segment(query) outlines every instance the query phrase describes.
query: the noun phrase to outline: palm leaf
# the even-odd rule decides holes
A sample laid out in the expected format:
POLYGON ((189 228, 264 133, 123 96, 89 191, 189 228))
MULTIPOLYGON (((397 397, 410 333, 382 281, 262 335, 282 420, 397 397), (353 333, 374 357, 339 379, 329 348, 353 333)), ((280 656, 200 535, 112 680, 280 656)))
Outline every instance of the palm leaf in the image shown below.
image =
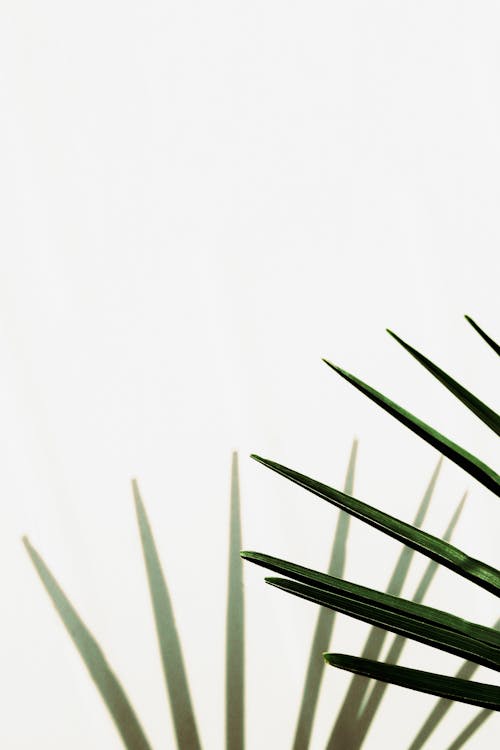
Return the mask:
POLYGON ((422 354, 405 342, 393 332, 387 328, 387 332, 421 364, 443 384, 452 393, 466 406, 498 435, 500 435, 500 416, 484 403, 422 354))
POLYGON ((484 332, 474 320, 467 315, 464 315, 465 318, 470 324, 488 344, 496 353, 498 355, 500 355, 500 347, 489 335, 484 332))
MULTIPOLYGON (((357 741, 356 748, 361 747, 388 686, 385 682, 377 681, 356 724, 356 737, 357 741)), ((427 566, 412 599, 416 603, 421 603, 439 567, 436 562, 430 561, 427 566)), ((385 659, 387 664, 397 664, 407 639, 399 635, 395 636, 385 659)), ((466 498, 466 493, 457 507, 443 536, 443 541, 448 541, 451 537, 461 514, 466 498)))
POLYGON ((226 625, 226 744, 227 750, 243 750, 244 746, 244 603, 242 562, 239 555, 241 547, 240 497, 238 469, 238 453, 232 452, 230 529, 228 573, 228 591, 226 625))
POLYGON ((329 591, 282 578, 266 578, 267 583, 299 597, 376 626, 381 627, 404 636, 464 658, 474 661, 484 666, 500 671, 500 649, 457 630, 452 626, 446 627, 436 624, 430 626, 429 622, 371 603, 376 600, 370 596, 357 598, 341 593, 329 591))
POLYGON ((139 493, 137 482, 133 480, 133 493, 153 609, 156 629, 166 686, 168 693, 177 742, 179 749, 202 750, 191 700, 187 675, 173 609, 165 578, 162 569, 149 521, 139 493))
POLYGON ((293 482, 360 519, 436 561, 498 596, 500 595, 500 572, 483 562, 473 559, 457 548, 440 539, 414 527, 348 495, 275 462, 252 454, 254 459, 293 482))
POLYGON ((492 710, 500 711, 500 688, 493 685, 448 677, 442 675, 404 667, 384 664, 342 654, 325 654, 324 658, 327 663, 338 668, 421 692, 444 697, 456 701, 462 702, 492 710))
MULTIPOLYGON (((445 698, 441 698, 436 703, 417 733, 408 750, 420 750, 437 727, 453 704, 453 702, 445 698)), ((478 668, 477 664, 466 660, 460 667, 456 673, 455 677, 461 679, 470 680, 478 668)), ((500 619, 498 619, 493 627, 500 630, 500 619)))
MULTIPOLYGON (((350 683, 343 702, 338 713, 327 744, 327 750, 335 750, 339 747, 346 746, 351 750, 360 746, 361 742, 357 737, 361 730, 357 717, 360 713, 362 704, 369 685, 369 680, 359 675, 354 675, 350 683)), ((401 592, 415 551, 405 545, 400 553, 386 591, 390 595, 398 596, 401 592)), ((377 660, 383 647, 387 632, 380 628, 373 627, 370 630, 361 655, 362 657, 377 660)), ((421 527, 427 512, 442 464, 442 458, 440 458, 430 480, 412 524, 416 527, 421 527)))
POLYGON ((500 478, 496 472, 479 459, 441 434, 437 431, 356 377, 326 360, 324 362, 346 380, 380 406, 399 421, 439 451, 466 471, 494 493, 500 497, 500 478))
POLYGON ((105 656, 98 643, 73 606, 39 554, 25 536, 23 542, 37 572, 64 625, 83 660, 110 714, 126 748, 130 750, 151 750, 150 745, 123 688, 108 663, 105 656))
POLYGON ((244 551, 240 555, 245 559, 278 573, 283 574, 303 584, 309 589, 325 591, 326 595, 331 593, 350 598, 354 601, 385 610, 389 615, 393 613, 397 616, 410 618, 433 628, 445 628, 467 638, 472 638, 497 650, 500 660, 500 635, 496 630, 463 619, 446 612, 372 589, 307 568, 284 560, 260 553, 244 551))
MULTIPOLYGON (((330 642, 334 624, 335 613, 325 608, 320 608, 312 640, 309 660, 295 732, 293 744, 293 750, 306 750, 309 746, 324 668, 324 661, 319 657, 321 653, 327 649, 330 642)), ((340 577, 344 574, 346 547, 349 525, 350 515, 341 510, 338 516, 335 534, 328 569, 329 574, 340 577)), ((347 494, 351 494, 353 490, 356 459, 357 453, 357 441, 353 440, 344 486, 344 490, 347 494)))

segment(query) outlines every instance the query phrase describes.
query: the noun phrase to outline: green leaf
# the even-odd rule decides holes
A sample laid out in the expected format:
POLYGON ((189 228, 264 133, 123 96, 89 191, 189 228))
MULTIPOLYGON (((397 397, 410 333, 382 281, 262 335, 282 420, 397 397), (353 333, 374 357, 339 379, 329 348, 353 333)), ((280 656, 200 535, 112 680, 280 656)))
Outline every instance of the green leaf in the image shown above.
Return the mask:
MULTIPOLYGON (((423 723, 408 750, 421 750, 421 749, 435 730, 446 714, 453 705, 452 701, 445 698, 440 698, 436 703, 423 723)), ((465 680, 470 680, 478 668, 478 665, 469 661, 464 661, 456 673, 454 677, 465 680)), ((500 619, 498 619, 493 627, 498 630, 500 629, 500 619)))
MULTIPOLYGON (((363 676, 353 675, 342 704, 337 715, 325 750, 336 750, 340 747, 347 747, 351 750, 355 750, 361 746, 361 740, 360 736, 362 729, 358 719, 361 709, 370 681, 363 676)), ((414 553, 413 549, 403 546, 385 593, 397 596, 401 593, 414 553)), ((374 627, 370 630, 361 654, 363 658, 377 660, 381 652, 387 633, 384 629, 374 627)), ((417 527, 421 526, 426 515, 442 464, 442 456, 432 475, 412 524, 417 527)))
POLYGON ((110 714, 126 748, 130 750, 152 750, 150 745, 123 688, 108 663, 105 656, 98 643, 73 606, 39 554, 25 536, 23 542, 37 572, 64 625, 81 656, 110 714))
POLYGON ((275 462, 253 455, 254 459, 286 478, 381 531, 418 551, 498 596, 500 595, 500 572, 488 565, 468 556, 462 551, 438 538, 414 527, 348 495, 275 462))
POLYGON ((498 435, 500 435, 500 415, 499 415, 441 369, 418 351, 404 341, 393 332, 387 328, 387 332, 421 364, 432 374, 452 393, 466 406, 498 435))
MULTIPOLYGON (((361 746, 368 732, 388 686, 385 682, 377 681, 372 690, 356 725, 357 749, 361 746)), ((436 562, 430 561, 427 566, 412 599, 416 603, 421 603, 439 567, 436 562)), ((397 664, 407 640, 407 639, 399 635, 395 636, 384 661, 389 664, 397 664)), ((466 497, 466 493, 458 505, 443 536, 443 540, 447 541, 451 538, 462 511, 466 497)), ((359 677, 355 676, 353 680, 359 677)), ((360 677, 359 679, 367 679, 360 677)))
POLYGON ((226 750, 243 750, 244 746, 244 668, 245 664, 244 645, 244 611, 243 568, 240 557, 241 538, 240 498, 237 452, 232 454, 230 528, 228 572, 228 589, 226 625, 226 750))
POLYGON ((355 599, 348 595, 306 585, 293 580, 278 578, 266 578, 267 583, 299 597, 385 629, 472 661, 500 672, 500 650, 484 642, 450 629, 423 621, 377 605, 366 598, 355 599))
POLYGON ((398 666, 384 664, 342 654, 324 654, 325 661, 329 664, 338 668, 410 689, 493 710, 500 711, 500 688, 490 684, 474 682, 445 676, 439 674, 398 666))
POLYGON ((486 721, 489 717, 493 715, 493 711, 485 709, 482 709, 467 725, 462 731, 448 747, 447 750, 458 750, 464 746, 464 745, 486 721))
MULTIPOLYGON (((320 608, 311 645, 309 661, 304 685, 302 698, 294 737, 293 750, 306 750, 309 746, 324 668, 324 663, 320 654, 327 649, 330 642, 334 624, 335 613, 325 608, 320 608)), ((330 575, 341 577, 344 573, 347 540, 350 516, 341 510, 338 515, 337 524, 328 569, 330 575)), ((346 493, 351 494, 353 490, 356 458, 358 441, 354 440, 352 446, 344 487, 346 493)))
POLYGON ((177 742, 179 749, 189 748, 193 750, 201 750, 200 742, 190 695, 188 680, 185 668, 181 645, 177 630, 173 608, 148 518, 139 493, 137 482, 133 480, 132 484, 136 511, 152 604, 165 681, 168 693, 177 742))
POLYGON ((479 459, 438 432, 434 429, 356 377, 325 359, 324 362, 342 377, 403 424, 466 471, 481 483, 500 497, 500 477, 496 472, 479 459))
POLYGON ((470 324, 488 344, 496 353, 498 355, 500 355, 500 347, 489 335, 484 332, 474 320, 467 315, 464 315, 465 318, 470 324))
MULTIPOLYGON (((408 750, 416 750, 422 748, 448 711, 453 705, 453 701, 446 698, 440 698, 433 707, 425 721, 422 724, 408 750)), ((457 678, 469 681, 478 668, 477 664, 469 661, 464 661, 454 676, 457 678)))
MULTIPOLYGON (((438 563, 432 560, 429 563, 421 579, 412 599, 415 603, 421 603, 439 567, 438 563)), ((443 542, 449 542, 452 537, 454 531, 463 510, 468 493, 466 492, 462 497, 458 505, 442 538, 443 542)))
POLYGON ((346 597, 361 603, 366 607, 373 606, 394 614, 422 624, 431 629, 444 628, 494 648, 500 661, 500 634, 495 630, 463 619, 446 612, 381 592, 280 559, 260 553, 244 551, 240 554, 243 558, 273 571, 287 576, 306 585, 307 587, 315 590, 319 589, 346 597))

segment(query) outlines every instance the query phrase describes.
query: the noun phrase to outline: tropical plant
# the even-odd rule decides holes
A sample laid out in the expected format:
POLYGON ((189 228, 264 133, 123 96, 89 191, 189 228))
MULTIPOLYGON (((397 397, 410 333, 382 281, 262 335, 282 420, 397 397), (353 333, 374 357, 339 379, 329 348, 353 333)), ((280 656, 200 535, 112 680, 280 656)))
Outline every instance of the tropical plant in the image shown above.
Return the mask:
MULTIPOLYGON (((161 660, 178 747, 184 750, 199 750, 201 743, 172 604, 151 529, 135 479, 132 484, 138 525, 149 585, 161 660)), ((227 612, 226 629, 226 743, 228 750, 242 750, 244 745, 244 622, 243 571, 240 557, 241 539, 240 498, 237 453, 232 458, 227 612)), ((150 745, 121 684, 109 665, 101 648, 34 547, 25 538, 24 543, 46 589, 84 661, 113 719, 126 747, 147 750, 150 745)), ((293 746, 294 750, 308 748, 324 669, 324 662, 316 657, 329 645, 334 623, 334 613, 322 607, 317 618, 304 685, 301 707, 298 715, 293 746)), ((345 565, 350 515, 341 511, 338 517, 329 568, 330 575, 342 575, 345 565)), ((413 552, 405 547, 396 565, 387 591, 392 594, 401 590, 410 566, 413 552)), ((441 459, 432 475, 414 520, 415 525, 421 525, 428 509, 441 466, 441 459)), ((421 580, 413 600, 421 602, 439 566, 431 561, 421 580)), ((358 444, 354 441, 351 450, 344 487, 346 494, 353 491, 358 444)), ((381 648, 385 631, 373 628, 363 652, 374 654, 376 647, 381 648)), ((453 515, 443 539, 449 539, 457 523, 465 501, 465 495, 453 515)), ((363 717, 374 716, 382 698, 374 690, 363 717)), ((390 651, 395 659, 404 646, 405 638, 397 636, 390 651)), ((355 688, 352 696, 348 695, 347 706, 348 714, 354 711, 358 694, 355 688)), ((345 747, 353 747, 353 737, 345 736, 345 747)), ((438 717, 432 720, 434 727, 446 711, 441 710, 438 717)))
MULTIPOLYGON (((473 559, 449 543, 449 532, 442 540, 420 529, 421 515, 417 515, 413 525, 391 516, 353 497, 348 488, 343 492, 275 462, 253 455, 257 461, 351 515, 362 520, 406 545, 398 563, 401 572, 394 575, 385 594, 342 579, 342 566, 330 566, 328 575, 290 562, 256 552, 243 552, 242 557, 284 576, 267 578, 267 583, 294 595, 373 625, 361 657, 332 653, 323 654, 326 663, 354 674, 343 705, 337 717, 326 750, 361 748, 376 709, 388 683, 435 695, 440 699, 409 748, 415 750, 422 746, 453 701, 468 703, 483 709, 454 741, 448 750, 459 749, 490 714, 491 710, 500 710, 500 687, 469 680, 479 664, 500 672, 500 621, 492 628, 464 620, 444 611, 422 605, 422 594, 427 585, 423 581, 412 601, 401 598, 401 573, 407 566, 413 550, 430 557, 431 562, 424 579, 441 564, 497 596, 500 592, 500 572, 486 563, 473 559), (406 637, 462 657, 466 660, 455 677, 395 665, 406 637), (396 636, 385 663, 378 661, 385 635, 384 631, 392 631, 396 636), (368 697, 368 677, 379 681, 368 697)), ((500 476, 482 461, 353 375, 324 360, 338 374, 494 493, 500 496, 500 476)), ((437 366, 393 333, 388 331, 400 344, 494 432, 500 435, 500 416, 437 366)), ((498 355, 500 347, 467 315, 467 320, 498 355)), ((307 747, 310 730, 296 740, 295 749, 307 747)))
MULTIPOLYGON (((357 750, 362 744, 384 695, 386 683, 379 681, 368 694, 368 681, 359 667, 368 664, 372 676, 389 628, 396 633, 381 669, 393 667, 402 652, 407 636, 429 640, 440 648, 444 638, 454 653, 470 657, 459 669, 455 683, 463 690, 479 664, 491 665, 498 652, 500 636, 494 631, 420 605, 439 567, 440 558, 432 557, 410 602, 398 599, 410 568, 416 544, 403 547, 384 595, 341 580, 345 566, 350 514, 370 518, 364 506, 352 498, 358 445, 353 441, 343 492, 331 490, 340 507, 327 576, 278 559, 252 552, 241 553, 243 557, 287 575, 288 579, 271 579, 274 585, 326 605, 319 610, 313 637, 293 743, 293 750, 304 750, 309 747, 325 663, 317 656, 329 647, 335 619, 335 610, 359 616, 362 611, 370 613, 363 618, 372 623, 360 660, 354 660, 357 673, 353 678, 327 744, 328 750, 357 750), (414 621, 412 631, 409 621, 412 617, 414 621)), ((161 660, 178 747, 182 750, 199 750, 202 746, 192 701, 173 607, 151 528, 137 484, 133 481, 133 495, 152 604, 161 660)), ((34 547, 24 538, 26 549, 51 599, 97 687, 128 750, 149 750, 151 746, 122 685, 109 665, 103 651, 34 547)), ((244 706, 244 617, 243 572, 240 558, 241 540, 240 500, 237 453, 232 458, 227 612, 226 623, 226 750, 243 750, 245 741, 244 706)), ((420 750, 445 715, 458 691, 451 692, 448 687, 427 718, 408 750, 420 750)), ((452 516, 442 541, 420 532, 418 539, 434 539, 434 547, 442 554, 456 550, 448 544, 461 513, 465 499, 465 494, 452 516)), ((489 707, 481 710, 456 738, 447 750, 459 750, 492 713, 489 707)), ((441 458, 431 477, 411 527, 415 532, 423 523, 441 468, 441 458)), ((327 661, 352 669, 352 662, 341 662, 343 657, 328 654, 327 661)), ((400 685, 399 673, 387 672, 382 675, 400 685)), ((483 694, 478 693, 477 705, 482 705, 483 694)), ((432 685, 434 692, 437 683, 434 675, 432 685)))
MULTIPOLYGON (((195 750, 201 746, 172 605, 149 523, 135 480, 133 488, 138 523, 148 577, 163 668, 178 746, 183 749, 195 750)), ((239 556, 241 544, 240 503, 237 457, 234 453, 232 462, 229 560, 226 643, 226 745, 229 750, 243 749, 244 745, 244 610, 241 562, 239 556)), ((83 659, 111 714, 126 747, 144 750, 150 747, 122 686, 111 669, 101 649, 32 545, 25 539, 26 548, 52 600, 83 659)), ((329 646, 336 613, 321 607, 316 623, 293 744, 295 750, 309 747, 325 663, 317 656, 329 646)), ((343 729, 343 743, 346 748, 359 747, 383 698, 385 683, 378 683, 367 700, 359 728, 352 719, 357 713, 365 693, 365 678, 355 677, 338 718, 343 729)), ((341 575, 344 569, 350 516, 341 510, 338 517, 328 573, 341 575)), ((420 748, 447 712, 450 702, 440 699, 415 739, 412 750, 420 748)), ((387 592, 393 594, 401 590, 411 563, 413 551, 404 547, 390 580, 387 592)), ((414 520, 416 526, 423 522, 442 465, 440 460, 433 473, 414 520)), ((372 627, 362 655, 377 656, 385 637, 385 631, 372 627)), ((421 602, 438 568, 437 562, 431 561, 424 573, 412 601, 421 602)), ((452 748, 459 748, 486 719, 492 712, 484 709, 457 738, 452 748)), ((344 487, 346 493, 353 492, 357 444, 353 442, 344 487)), ((405 637, 395 636, 386 661, 396 662, 405 644, 405 637)), ((465 501, 464 495, 453 515, 443 538, 449 540, 457 523, 465 501)), ((465 678, 471 677, 477 665, 466 661, 458 676, 465 678)))

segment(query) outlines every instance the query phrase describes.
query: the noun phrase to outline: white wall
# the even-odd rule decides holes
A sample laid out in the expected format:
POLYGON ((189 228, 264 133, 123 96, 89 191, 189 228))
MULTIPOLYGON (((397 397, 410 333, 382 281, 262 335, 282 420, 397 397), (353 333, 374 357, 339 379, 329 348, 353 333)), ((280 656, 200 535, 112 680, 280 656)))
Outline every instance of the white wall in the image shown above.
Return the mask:
MULTIPOLYGON (((19 542, 28 532, 105 648, 156 747, 173 747, 131 498, 130 478, 137 475, 156 533, 180 624, 200 727, 207 749, 223 746, 223 635, 230 453, 240 449, 245 546, 325 567, 337 512, 249 460, 253 451, 340 486, 353 436, 360 440, 356 495, 410 521, 438 455, 321 364, 323 355, 348 368, 493 464, 496 457, 494 437, 383 332, 388 325, 497 407, 498 361, 462 318, 468 312, 498 339, 500 152, 498 3, 450 2, 86 2, 5 0, 0 24, 1 116, 0 438, 3 492, 0 544, 4 609, 0 647, 2 706, 0 745, 8 749, 120 748, 120 741, 19 542)), ((316 608, 265 587, 261 571, 247 568, 249 748, 289 748, 316 608)), ((450 463, 445 464, 426 528, 440 534, 465 488, 471 492, 455 543, 498 566, 498 506, 493 497, 450 463)), ((384 587, 399 547, 354 520, 346 575, 370 586, 384 587)), ((434 699, 391 688, 366 748, 385 748, 389 714, 396 718, 390 747, 406 746, 434 699)), ((442 571, 428 601, 488 624, 498 615, 492 597, 442 571)), ((313 748, 322 748, 348 677, 329 670, 313 748)), ((339 651, 358 654, 367 627, 340 617, 332 646, 339 651)), ((405 651, 404 663, 453 672, 459 660, 418 646, 405 651)), ((427 747, 442 748, 475 711, 458 705, 427 747)), ((499 726, 496 717, 470 743, 471 750, 492 748, 499 726)))

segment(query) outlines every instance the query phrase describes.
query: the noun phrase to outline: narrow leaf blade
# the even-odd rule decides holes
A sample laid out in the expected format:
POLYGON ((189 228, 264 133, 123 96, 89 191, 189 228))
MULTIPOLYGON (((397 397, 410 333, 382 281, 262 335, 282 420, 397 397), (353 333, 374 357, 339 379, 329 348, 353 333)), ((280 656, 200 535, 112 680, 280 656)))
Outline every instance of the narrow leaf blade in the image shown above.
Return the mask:
MULTIPOLYGON (((327 750, 334 750, 339 747, 346 746, 351 750, 357 750, 361 745, 361 737, 362 729, 358 721, 359 714, 370 683, 368 679, 359 675, 353 675, 342 704, 337 714, 327 745, 327 750)), ((413 558, 414 550, 404 545, 397 561, 386 591, 390 595, 398 596, 401 592, 411 563, 413 558)), ((361 654, 362 657, 374 660, 378 659, 388 632, 380 628, 373 627, 370 630, 361 654)), ((420 527, 424 521, 440 471, 442 464, 441 456, 431 477, 412 524, 416 527, 420 527)))
POLYGON ((323 361, 343 378, 408 428, 466 471, 472 476, 498 496, 500 496, 500 477, 495 471, 479 459, 419 419, 379 392, 356 377, 325 359, 323 361))
POLYGON ((445 697, 449 699, 493 710, 500 711, 500 688, 489 684, 468 681, 405 667, 390 665, 341 654, 324 654, 325 661, 332 666, 420 692, 445 697))
MULTIPOLYGON (((424 745, 435 730, 446 714, 453 705, 453 701, 442 696, 435 704, 419 729, 408 750, 420 750, 424 745)), ((459 679, 470 680, 478 668, 478 665, 470 661, 464 661, 454 676, 459 679)))
POLYGON ((414 527, 371 506, 309 477, 270 460, 252 454, 255 460, 328 502, 341 508, 354 516, 418 551, 500 597, 500 572, 483 562, 473 559, 457 548, 440 539, 414 527))
POLYGON ((495 630, 477 623, 468 621, 444 611, 382 592, 287 561, 258 552, 244 551, 240 555, 247 560, 304 584, 309 588, 324 590, 326 595, 331 593, 347 597, 366 606, 373 606, 385 611, 388 617, 392 615, 410 618, 415 622, 421 623, 430 628, 444 628, 488 646, 496 649, 500 659, 500 634, 495 630))
POLYGON ((500 671, 500 650, 483 642, 449 629, 435 625, 431 627, 427 623, 375 605, 365 599, 359 600, 346 595, 308 586, 293 580, 277 578, 267 578, 266 582, 296 596, 385 629, 447 652, 465 658, 492 669, 500 671))
POLYGON ((387 329, 388 333, 426 369, 432 374, 452 393, 480 419, 498 435, 500 435, 500 416, 483 402, 426 357, 404 341, 392 331, 387 329))
POLYGON ((40 578, 64 625, 75 645, 110 714, 126 748, 130 750, 151 750, 151 747, 123 688, 109 665, 103 652, 98 643, 77 612, 56 580, 42 558, 26 537, 23 537, 23 543, 40 578))
MULTIPOLYGON (((453 705, 452 701, 445 698, 440 698, 435 704, 409 747, 408 750, 421 750, 421 749, 435 730, 446 714, 453 705)), ((477 670, 478 665, 469 661, 464 661, 456 673, 455 677, 465 680, 470 680, 477 670)), ((500 630, 500 617, 495 623, 494 628, 500 630)))
POLYGON ((132 484, 136 511, 152 604, 165 681, 168 693, 177 742, 179 749, 189 748, 193 750, 201 750, 201 746, 191 699, 180 639, 178 633, 172 604, 151 528, 138 488, 137 482, 133 480, 132 484))
MULTIPOLYGON (((372 722, 387 690, 388 684, 377 680, 357 723, 357 747, 360 747, 369 731, 372 722)), ((421 603, 439 567, 436 562, 430 561, 418 585, 412 600, 416 603, 421 603)), ((393 640, 384 662, 390 664, 397 664, 407 640, 404 636, 396 635, 393 640)), ((443 541, 448 541, 451 537, 461 514, 466 498, 466 493, 458 505, 443 536, 443 541)))
POLYGON ((479 334, 486 342, 496 353, 498 355, 500 355, 500 346, 483 330, 479 326, 470 316, 466 315, 465 314, 465 318, 469 323, 479 334))

